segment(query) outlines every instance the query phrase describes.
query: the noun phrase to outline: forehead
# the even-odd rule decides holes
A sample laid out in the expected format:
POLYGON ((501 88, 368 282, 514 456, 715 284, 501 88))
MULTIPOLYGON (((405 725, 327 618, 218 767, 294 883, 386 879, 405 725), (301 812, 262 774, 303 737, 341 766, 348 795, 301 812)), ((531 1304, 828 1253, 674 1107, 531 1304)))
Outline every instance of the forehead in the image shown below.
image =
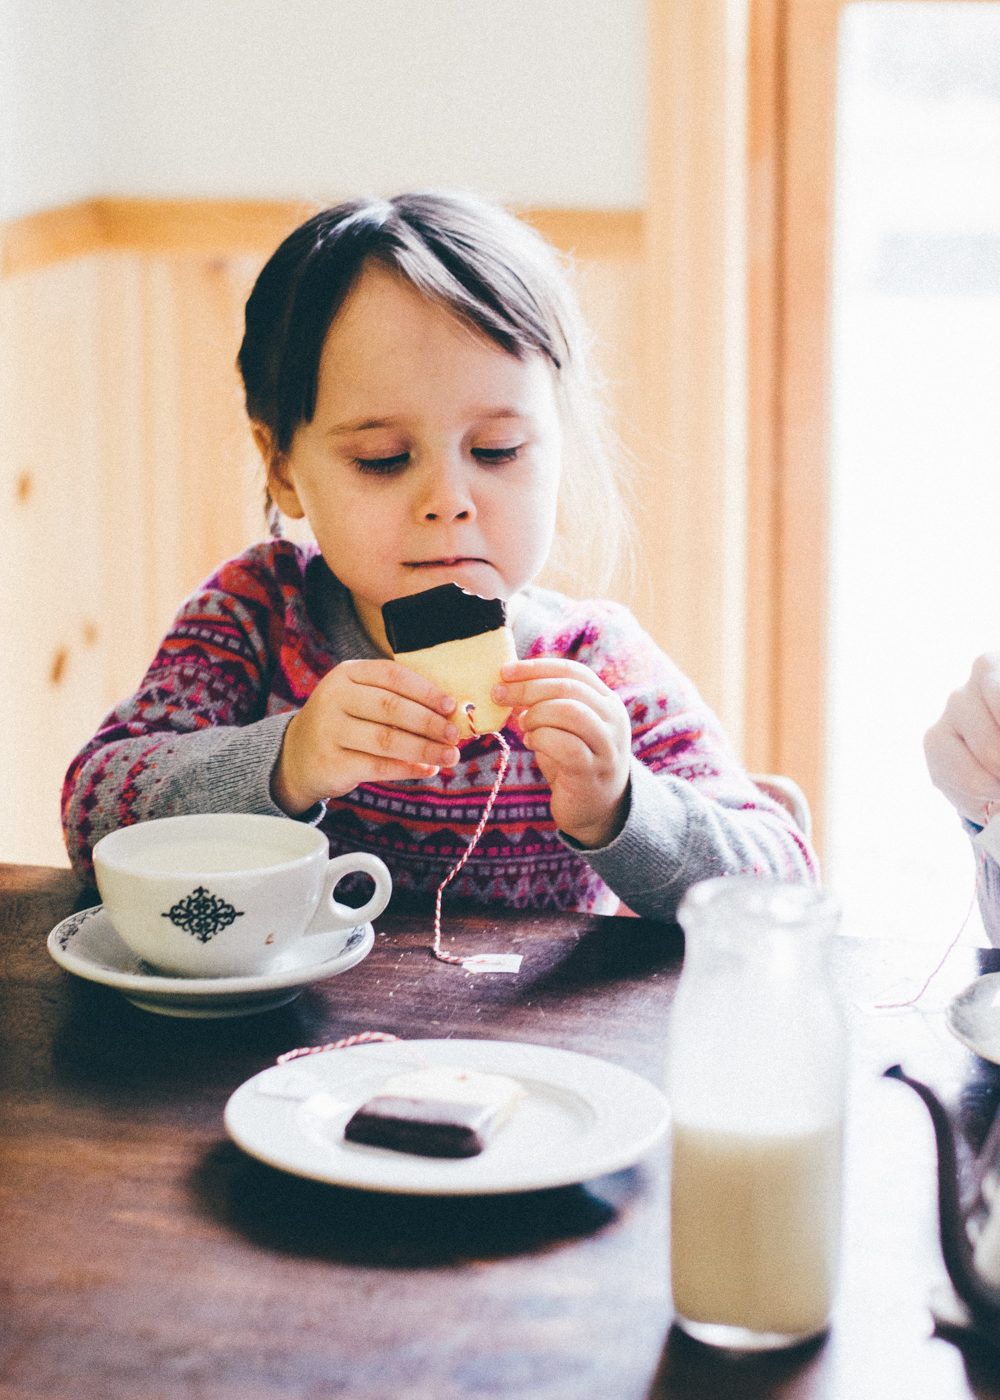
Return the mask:
POLYGON ((470 392, 524 401, 526 411, 535 411, 555 394, 547 360, 539 353, 516 358, 463 321, 448 308, 422 294, 399 275, 376 264, 364 267, 327 333, 321 359, 317 409, 322 412, 325 403, 362 396, 426 402, 430 399, 455 398, 470 392))

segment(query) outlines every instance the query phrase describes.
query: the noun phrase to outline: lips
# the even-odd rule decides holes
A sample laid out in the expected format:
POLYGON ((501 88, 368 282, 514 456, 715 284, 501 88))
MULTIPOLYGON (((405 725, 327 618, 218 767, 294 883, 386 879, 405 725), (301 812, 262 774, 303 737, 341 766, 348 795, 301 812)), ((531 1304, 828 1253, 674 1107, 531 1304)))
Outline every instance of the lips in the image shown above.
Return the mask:
POLYGON ((406 567, 417 569, 434 568, 452 568, 469 564, 488 564, 485 559, 474 557, 461 556, 439 559, 410 561, 406 561, 406 567))

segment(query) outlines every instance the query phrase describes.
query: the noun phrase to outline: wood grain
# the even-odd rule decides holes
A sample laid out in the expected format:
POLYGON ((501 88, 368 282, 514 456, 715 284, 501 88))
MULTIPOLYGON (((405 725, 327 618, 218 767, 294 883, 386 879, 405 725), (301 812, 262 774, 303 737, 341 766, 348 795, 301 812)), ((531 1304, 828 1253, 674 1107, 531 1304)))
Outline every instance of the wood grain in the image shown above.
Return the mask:
POLYGON ((778 547, 778 669, 776 679, 777 771, 793 776, 805 790, 816 817, 816 840, 822 845, 825 810, 826 681, 829 501, 830 305, 837 22, 841 6, 837 0, 793 0, 788 6, 785 42, 784 148, 780 380, 780 479, 778 547))
POLYGON ((748 156, 749 200, 749 345, 747 762, 791 776, 804 788, 816 819, 814 838, 821 849, 824 824, 829 496, 830 303, 837 22, 843 0, 754 0, 751 6, 748 156))
POLYGON ((659 549, 646 551, 653 596, 649 629, 719 712, 738 749, 742 747, 743 714, 745 381, 743 132, 745 58, 740 7, 717 0, 655 0, 650 6, 650 71, 649 200, 647 218, 647 293, 644 309, 642 370, 646 473, 640 491, 650 518, 648 538, 659 537, 659 549))
MULTIPOLYGON (((847 938, 836 940, 833 971, 851 1009, 853 1071, 843 1283, 833 1331, 824 1345, 738 1363, 669 1332, 664 1153, 634 1169, 574 1188, 477 1200, 414 1199, 342 1190, 284 1175, 243 1156, 224 1136, 221 1114, 229 1092, 288 1048, 364 1029, 387 1029, 402 1035, 516 1039, 597 1054, 658 1081, 682 952, 678 930, 644 921, 516 911, 454 913, 445 932, 458 949, 517 949, 525 959, 521 977, 468 976, 429 957, 429 915, 401 904, 377 922, 376 948, 354 972, 311 987, 290 1007, 239 1021, 193 1022, 142 1014, 109 989, 70 978, 47 957, 43 938, 86 895, 67 871, 0 866, 0 1334, 0 1394, 6 1400, 288 1400, 467 1400, 492 1394, 527 1400, 806 1400, 989 1400, 1000 1395, 1000 1359, 974 1344, 933 1337, 925 1301, 942 1270, 936 1248, 932 1140, 922 1107, 910 1091, 877 1077, 893 1061, 949 1089, 962 1106, 958 1122, 971 1142, 980 1142, 1000 1098, 1000 1071, 965 1052, 929 1015, 878 1015, 862 1009, 924 973, 922 950, 847 938)), ((967 949, 952 955, 936 991, 944 999, 978 970, 999 966, 1000 952, 967 949)))
MULTIPOLYGON (((0 276, 6 277, 40 269, 57 262, 108 252, 184 255, 197 254, 213 257, 268 256, 287 234, 322 207, 319 202, 301 201, 97 198, 8 221, 0 230, 0 276)), ((635 209, 589 209, 532 207, 516 211, 561 249, 585 260, 639 261, 643 254, 643 212, 635 209)))

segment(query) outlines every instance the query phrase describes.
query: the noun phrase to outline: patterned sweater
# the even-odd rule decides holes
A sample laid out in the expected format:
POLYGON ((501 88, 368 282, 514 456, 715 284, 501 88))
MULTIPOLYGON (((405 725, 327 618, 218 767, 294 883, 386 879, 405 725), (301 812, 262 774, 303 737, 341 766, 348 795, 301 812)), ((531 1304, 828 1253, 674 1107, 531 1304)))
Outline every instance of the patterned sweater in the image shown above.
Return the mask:
MULTIPOLYGON (((507 727, 512 760, 485 834, 446 896, 509 906, 615 912, 619 897, 639 914, 669 920, 688 885, 711 875, 754 872, 792 881, 815 879, 814 857, 794 822, 750 783, 714 717, 694 688, 619 604, 577 601, 533 586, 524 590, 513 628, 519 657, 558 655, 587 664, 623 699, 632 723, 630 807, 624 829, 604 848, 585 851, 556 828, 550 813, 550 790, 515 728, 507 727)), ((270 780, 287 724, 325 673, 342 660, 377 656, 349 597, 315 548, 273 540, 255 546, 223 566, 183 604, 137 692, 112 711, 69 768, 63 791, 63 823, 71 861, 84 878, 92 881, 91 847, 103 834, 136 821, 189 813, 236 811, 284 816, 271 797, 270 780)), ((500 746, 487 737, 463 744, 459 764, 432 777, 389 785, 368 782, 298 818, 317 822, 330 839, 331 854, 367 849, 384 858, 399 890, 433 892, 468 844, 497 771, 500 746)))

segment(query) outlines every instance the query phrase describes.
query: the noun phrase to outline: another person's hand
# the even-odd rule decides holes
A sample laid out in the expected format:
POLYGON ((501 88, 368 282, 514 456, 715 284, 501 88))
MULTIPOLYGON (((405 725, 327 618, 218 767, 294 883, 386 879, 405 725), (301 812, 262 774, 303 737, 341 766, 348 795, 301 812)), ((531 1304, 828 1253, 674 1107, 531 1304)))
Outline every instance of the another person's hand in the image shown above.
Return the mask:
POLYGON ((503 683, 493 689, 493 698, 500 704, 512 706, 524 738, 552 792, 551 813, 559 828, 586 848, 606 846, 622 829, 627 815, 632 726, 622 701, 586 665, 562 658, 542 657, 504 664, 501 673, 503 683))
POLYGON ((297 816, 321 800, 343 796, 363 782, 392 782, 430 776, 457 763, 459 728, 447 719, 457 702, 428 681, 394 661, 379 659, 344 661, 327 674, 286 728, 282 751, 270 782, 274 800, 288 815, 297 816))
POLYGON ((1000 801, 1000 651, 979 656, 974 663, 969 680, 949 697, 943 716, 927 732, 924 742, 927 765, 933 782, 963 816, 980 825, 985 825, 989 816, 987 804, 1000 801))

